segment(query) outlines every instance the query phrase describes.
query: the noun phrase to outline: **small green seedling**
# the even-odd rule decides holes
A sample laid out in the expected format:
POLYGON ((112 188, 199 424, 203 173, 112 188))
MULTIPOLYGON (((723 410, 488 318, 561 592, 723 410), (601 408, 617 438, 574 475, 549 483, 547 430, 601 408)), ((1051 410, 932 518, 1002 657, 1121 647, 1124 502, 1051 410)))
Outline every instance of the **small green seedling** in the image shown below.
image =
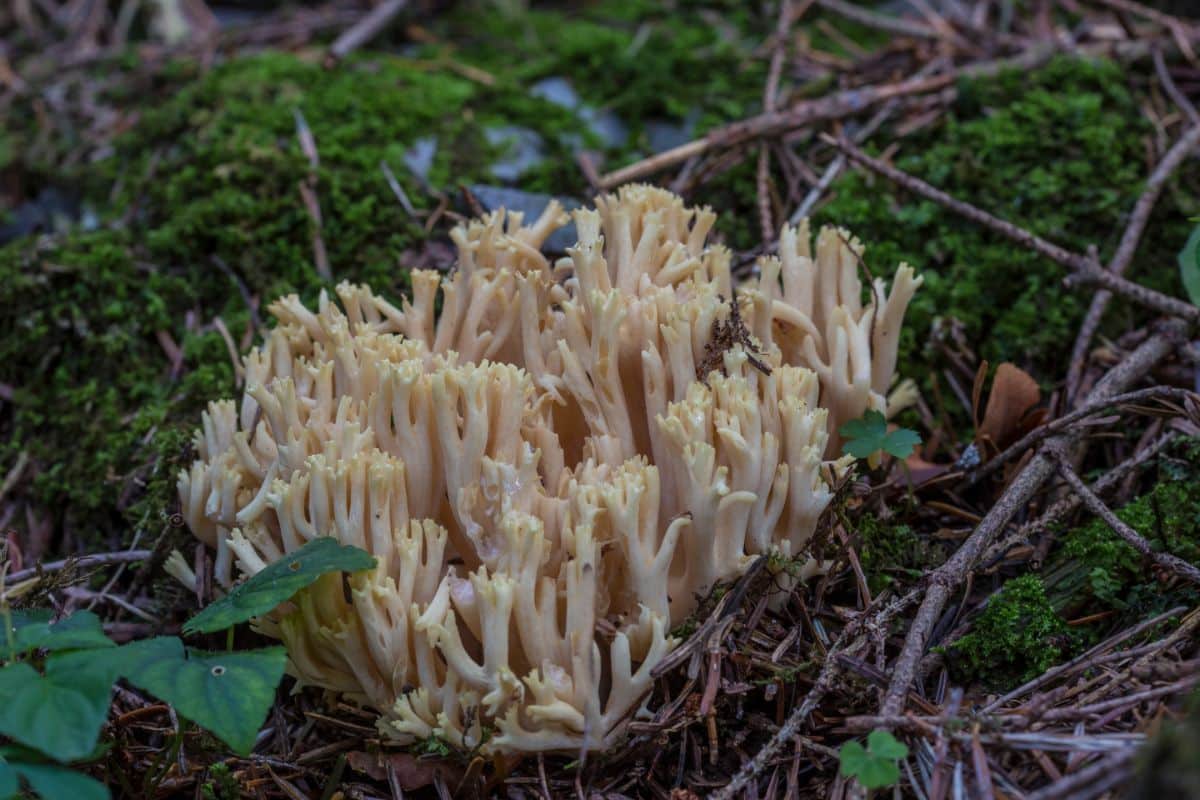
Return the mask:
POLYGON ((224 597, 212 603, 186 623, 183 630, 185 634, 208 633, 219 631, 268 613, 325 574, 337 571, 353 572, 373 568, 377 562, 370 554, 356 547, 339 544, 333 537, 320 537, 309 542, 298 550, 272 563, 248 580, 236 586, 224 597))
POLYGON ((883 414, 876 410, 868 410, 861 419, 845 422, 838 431, 844 440, 843 452, 856 458, 865 459, 881 451, 900 459, 906 458, 921 441, 920 436, 914 431, 902 428, 889 432, 887 422, 883 414))
POLYGON ((840 770, 843 776, 854 778, 866 789, 879 789, 894 785, 899 779, 899 771, 898 762, 907 757, 909 751, 906 745, 900 742, 887 730, 876 729, 868 735, 866 749, 857 741, 846 742, 839 750, 840 770))
MULTIPOLYGON (((103 747, 99 738, 109 711, 113 684, 120 678, 173 706, 180 716, 208 730, 241 756, 251 753, 259 730, 271 707, 287 661, 286 650, 280 646, 237 652, 210 652, 188 647, 177 637, 157 637, 117 646, 104 632, 100 619, 90 611, 79 611, 56 622, 53 612, 44 609, 16 610, 0 604, 0 733, 14 743, 0 748, 0 800, 10 800, 26 790, 47 799, 110 800, 108 787, 70 766, 96 757, 103 747)), ((269 612, 329 572, 368 569, 376 560, 358 548, 340 545, 331 538, 320 538, 266 568, 205 609, 184 627, 187 634, 218 631, 269 612)))

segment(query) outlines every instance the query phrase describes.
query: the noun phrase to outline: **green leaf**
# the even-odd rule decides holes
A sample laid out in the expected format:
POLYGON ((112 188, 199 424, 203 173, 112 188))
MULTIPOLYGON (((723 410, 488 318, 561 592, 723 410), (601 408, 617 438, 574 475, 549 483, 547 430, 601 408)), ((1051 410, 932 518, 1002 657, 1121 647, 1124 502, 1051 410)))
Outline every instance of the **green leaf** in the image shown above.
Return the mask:
POLYGON ((151 693, 174 707, 178 713, 214 734, 241 755, 249 754, 273 701, 286 664, 286 650, 281 646, 252 651, 211 653, 184 648, 181 639, 161 636, 128 655, 124 674, 131 683, 151 693))
POLYGON ((0 800, 7 800, 17 794, 19 790, 19 781, 16 771, 6 762, 0 762, 0 800))
POLYGON ((53 621, 53 612, 44 608, 22 611, 10 611, 14 631, 11 648, 6 636, 0 635, 0 660, 9 660, 17 655, 37 649, 61 650, 116 647, 114 643, 104 634, 101 622, 95 614, 85 610, 79 611, 57 622, 53 621))
POLYGON ((909 753, 907 746, 895 738, 889 731, 881 729, 875 729, 868 736, 868 748, 871 753, 877 756, 888 759, 899 760, 907 757, 909 753))
POLYGON ((845 422, 838 431, 844 440, 843 452, 856 458, 865 459, 880 451, 886 452, 897 458, 906 458, 921 441, 920 436, 914 431, 902 428, 889 432, 887 422, 883 414, 876 410, 868 410, 861 419, 845 422))
POLYGON ((269 612, 318 579, 321 575, 335 571, 357 571, 374 567, 376 562, 372 556, 359 548, 340 544, 330 536, 312 540, 300 549, 273 563, 235 588, 227 595, 211 604, 184 625, 184 634, 206 633, 219 631, 269 612))
POLYGON ((859 742, 851 741, 844 743, 839 751, 840 770, 844 776, 856 778, 866 789, 878 789, 893 785, 899 780, 899 770, 897 761, 908 756, 908 748, 888 732, 883 730, 874 730, 868 736, 868 745, 865 749, 859 742))
POLYGON ((0 732, 57 760, 69 761, 85 757, 94 751, 109 708, 113 675, 108 669, 86 669, 85 653, 71 653, 47 658, 45 675, 38 674, 28 663, 14 663, 0 670, 0 732))
POLYGON ((12 798, 17 792, 17 775, 23 778, 33 792, 46 800, 110 800, 111 794, 106 786, 92 778, 64 767, 50 764, 34 764, 17 762, 0 764, 0 798, 12 798))
POLYGON ((1192 232, 1184 247, 1178 255, 1178 261, 1182 282, 1189 298, 1193 304, 1200 305, 1200 226, 1197 226, 1192 232))

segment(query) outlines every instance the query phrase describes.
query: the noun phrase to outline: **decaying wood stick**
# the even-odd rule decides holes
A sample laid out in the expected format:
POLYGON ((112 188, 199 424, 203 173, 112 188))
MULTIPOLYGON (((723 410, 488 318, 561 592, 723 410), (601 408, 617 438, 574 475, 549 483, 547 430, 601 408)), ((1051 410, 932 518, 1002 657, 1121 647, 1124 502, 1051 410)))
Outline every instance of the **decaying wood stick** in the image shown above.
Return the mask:
MULTIPOLYGON (((1057 501, 1036 519, 1023 525, 1019 529, 992 545, 981 559, 981 565, 986 565, 999 558, 1012 547, 1045 530, 1062 519, 1082 505, 1082 499, 1077 494, 1069 494, 1057 501)), ((1140 452, 1116 466, 1093 484, 1092 491, 1099 496, 1112 489, 1133 472, 1143 466, 1179 437, 1177 433, 1169 432, 1161 436, 1140 452)))

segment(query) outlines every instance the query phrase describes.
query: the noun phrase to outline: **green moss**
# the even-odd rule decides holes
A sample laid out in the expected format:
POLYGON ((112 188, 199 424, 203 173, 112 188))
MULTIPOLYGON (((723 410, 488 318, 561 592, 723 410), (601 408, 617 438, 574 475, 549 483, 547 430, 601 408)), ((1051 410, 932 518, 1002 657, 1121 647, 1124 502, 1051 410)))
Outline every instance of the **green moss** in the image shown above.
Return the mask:
POLYGON ((976 680, 990 687, 1003 690, 1033 678, 1060 661, 1071 646, 1072 637, 1067 626, 1051 605, 1041 579, 1032 574, 1007 581, 999 593, 993 597, 973 624, 971 632, 949 646, 946 653, 957 680, 976 680))
POLYGON ((432 185, 449 188, 483 178, 500 149, 484 142, 480 123, 504 110, 506 122, 535 128, 549 145, 548 159, 566 164, 564 137, 573 123, 571 116, 544 101, 484 87, 435 64, 382 56, 358 59, 333 71, 286 54, 268 54, 228 62, 178 92, 163 107, 148 110, 132 135, 120 141, 110 171, 134 177, 123 182, 120 200, 141 210, 134 222, 154 257, 166 261, 218 257, 266 297, 316 286, 312 236, 315 228, 298 189, 312 169, 297 139, 297 111, 312 130, 320 160, 315 189, 322 213, 321 233, 335 277, 367 281, 383 292, 402 287, 404 273, 396 268, 399 255, 426 236, 421 221, 410 218, 389 188, 379 164, 387 162, 417 206, 432 206, 417 180, 403 166, 404 153, 419 137, 434 136, 439 144, 429 178, 432 185))
POLYGON ((219 334, 210 329, 186 330, 183 315, 196 299, 187 271, 156 268, 136 258, 127 235, 109 232, 79 235, 55 247, 25 240, 0 250, 0 327, 17 334, 0 338, 0 381, 16 387, 0 458, 9 466, 23 450, 35 464, 31 490, 38 505, 61 513, 66 524, 88 537, 116 529, 120 511, 133 508, 146 480, 173 481, 154 471, 165 439, 154 439, 172 421, 176 410, 196 411, 206 400, 232 391, 232 366, 219 334), (185 346, 184 375, 173 381, 170 364, 156 337, 160 330, 185 346))
POLYGON ((226 762, 220 762, 208 767, 208 778, 201 786, 201 794, 204 800, 235 800, 241 796, 240 782, 234 775, 232 770, 226 762))
POLYGON ((684 9, 673 10, 661 3, 644 0, 606 0, 583 5, 574 12, 534 8, 519 14, 506 14, 489 3, 466 3, 461 11, 439 20, 435 29, 447 40, 456 42, 455 58, 495 74, 501 85, 527 86, 543 77, 567 76, 586 102, 617 112, 636 134, 650 118, 683 119, 694 111, 699 112, 702 126, 739 118, 760 101, 766 66, 755 52, 763 33, 754 27, 759 18, 742 8, 721 9, 722 25, 715 25, 705 11, 721 3, 689 2, 684 9))
POLYGON ((872 593, 878 593, 898 580, 919 578, 926 569, 944 561, 945 549, 913 531, 910 526, 892 521, 884 521, 872 516, 864 516, 855 523, 857 554, 872 593))
POLYGON ((113 228, 40 243, 22 240, 0 251, 0 325, 19 334, 0 340, 0 381, 16 388, 13 404, 0 421, 0 466, 9 467, 24 450, 35 464, 30 499, 91 542, 122 537, 171 509, 175 470, 187 460, 187 439, 205 402, 235 392, 229 349, 213 323, 219 317, 240 349, 253 316, 244 294, 264 305, 278 295, 295 291, 311 301, 326 284, 313 266, 313 224, 299 193, 311 167, 297 140, 295 111, 302 113, 316 140, 320 161, 315 190, 324 217, 321 231, 335 280, 369 281, 378 291, 395 295, 407 284, 401 255, 418 247, 427 235, 421 220, 410 219, 392 194, 378 165, 387 161, 417 205, 434 203, 402 165, 404 151, 419 137, 436 136, 439 145, 430 180, 445 186, 484 178, 499 149, 483 142, 478 120, 497 116, 541 131, 555 163, 566 163, 564 136, 579 129, 574 118, 544 101, 522 95, 519 109, 505 109, 512 92, 487 90, 445 69, 395 57, 363 58, 331 71, 290 55, 270 54, 228 62, 197 78, 185 64, 162 79, 171 97, 148 103, 137 126, 115 143, 114 154, 91 173, 88 190, 95 203, 115 199, 104 221, 113 228), (160 340, 167 336, 182 349, 183 361, 175 377, 160 340))
MULTIPOLYGON (((962 83, 952 112, 941 126, 901 141, 895 163, 904 170, 1050 240, 1081 252, 1094 243, 1104 259, 1111 254, 1148 171, 1145 155, 1149 128, 1118 67, 1108 62, 1060 59, 1035 72, 1006 73, 997 77, 962 83)), ((1070 342, 1089 295, 1061 287, 1063 269, 928 202, 911 197, 884 180, 854 171, 835 183, 836 196, 817 217, 847 227, 868 244, 866 260, 874 274, 888 274, 900 260, 916 265, 926 281, 911 306, 901 342, 901 371, 919 378, 944 365, 926 344, 937 319, 954 318, 963 324, 965 337, 989 361, 1013 360, 1043 379, 1058 379, 1064 342, 1070 342)), ((1130 274, 1176 294, 1180 292, 1174 269, 1163 269, 1188 235, 1188 223, 1176 197, 1168 193, 1153 221, 1130 274)), ((1112 325, 1128 324, 1131 312, 1121 307, 1107 317, 1112 325)))
MULTIPOLYGON (((1054 604, 1068 614, 1110 611, 1109 617, 1085 629, 1091 639, 1099 639, 1107 632, 1181 605, 1193 606, 1200 601, 1200 592, 1178 580, 1169 585, 1158 582, 1145 558, 1098 519, 1064 533, 1045 574, 1054 604)), ((1117 516, 1144 537, 1156 550, 1169 552, 1191 563, 1200 563, 1200 443, 1190 439, 1160 461, 1157 480, 1151 489, 1116 511, 1117 516)))

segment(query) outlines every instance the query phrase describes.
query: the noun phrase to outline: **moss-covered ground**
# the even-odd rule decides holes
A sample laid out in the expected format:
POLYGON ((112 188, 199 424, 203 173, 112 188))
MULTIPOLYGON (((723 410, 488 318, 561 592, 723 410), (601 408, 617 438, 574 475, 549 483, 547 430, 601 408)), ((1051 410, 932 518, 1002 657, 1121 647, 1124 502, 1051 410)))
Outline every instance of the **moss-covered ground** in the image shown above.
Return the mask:
MULTIPOLYGON (((971 631, 945 649, 955 678, 965 682, 979 681, 993 688, 1009 689, 1045 671, 1049 667, 1138 622, 1179 607, 1190 609, 1200 603, 1200 591, 1186 582, 1153 569, 1148 560, 1098 519, 1059 533, 1054 550, 1042 571, 1008 579, 973 621, 971 631)), ((1117 516, 1145 538, 1155 550, 1170 553, 1193 564, 1200 560, 1200 441, 1185 440, 1157 459, 1152 487, 1116 510, 1117 516)))
MULTIPOLYGON (((127 131, 85 159, 64 157, 75 146, 16 114, 0 122, 0 170, 28 194, 39 184, 69 186, 95 218, 92 228, 19 238, 0 250, 0 381, 12 391, 0 412, 0 472, 28 456, 28 479, 15 486, 32 511, 10 521, 19 530, 49 518, 58 550, 122 546, 138 531, 154 534, 172 511, 174 471, 187 460, 190 432, 204 403, 236 391, 233 355, 253 340, 267 301, 288 291, 310 298, 330 284, 314 267, 314 235, 319 233, 335 280, 362 280, 393 296, 445 233, 433 212, 463 184, 500 182, 493 170, 514 146, 488 129, 518 129, 536 134, 541 156, 515 183, 526 190, 581 196, 588 190, 573 157, 580 146, 597 152, 610 168, 648 154, 657 123, 691 135, 757 111, 767 68, 760 46, 775 21, 739 2, 682 3, 674 14, 643 0, 604 0, 575 13, 554 5, 509 12, 502 3, 468 4, 330 70, 317 52, 269 53, 221 59, 210 69, 182 62, 112 99, 127 116, 127 131), (564 75, 593 117, 584 117, 529 88, 564 75), (423 142, 435 145, 426 175, 406 168, 412 148, 423 142), (380 164, 388 164, 419 213, 411 216, 390 189, 380 164), (298 118, 311 130, 320 159, 314 169, 297 136, 298 118), (624 123, 615 137, 590 123, 605 113, 624 123), (319 230, 301 196, 308 185, 321 206, 319 230)), ((898 141, 897 165, 1053 241, 1081 250, 1091 243, 1110 256, 1148 170, 1146 141, 1155 134, 1139 110, 1140 90, 1112 63, 1062 58, 1038 70, 962 82, 949 115, 898 141)), ((886 274, 902 259, 918 266, 926 279, 904 330, 900 371, 930 386, 945 363, 931 342, 936 331, 958 327, 983 359, 1016 361, 1048 386, 1057 380, 1086 299, 1061 287, 1062 271, 1048 262, 860 172, 840 178, 816 218, 845 226, 869 244, 866 260, 873 274, 886 274)), ((1011 580, 947 655, 957 674, 998 685, 1019 680, 1125 620, 1189 599, 1144 582, 1140 559, 1097 524, 1067 532, 1043 575, 1011 580), (1067 628, 1083 606, 1112 612, 1091 627, 1067 628), (992 636, 1020 622, 1020 637, 992 636)), ((1194 452, 1164 462, 1161 483, 1120 512, 1152 541, 1195 562, 1200 515, 1194 452)), ((1194 168, 1169 187, 1129 274, 1177 295, 1174 258, 1197 211, 1194 168)), ((912 578, 943 553, 905 525, 864 521, 857 532, 872 591, 912 578)), ((736 250, 758 244, 753 157, 691 198, 728 212, 719 234, 736 250)), ((1105 330, 1124 331, 1134 318, 1130 309, 1115 305, 1105 330)), ((815 27, 801 34, 836 50, 815 27)), ((872 36, 839 22, 847 35, 872 36)))
POLYGON ((431 236, 426 224, 443 195, 455 196, 460 185, 493 181, 492 165, 509 155, 510 141, 484 135, 489 127, 530 130, 539 138, 540 160, 520 178, 521 189, 571 195, 582 191, 572 152, 581 146, 629 158, 645 149, 644 119, 680 123, 697 108, 704 120, 737 118, 746 112, 762 81, 761 63, 748 57, 749 45, 728 44, 702 21, 670 21, 650 3, 610 2, 571 20, 560 10, 508 15, 497 5, 485 4, 488 25, 479 26, 478 7, 441 19, 428 44, 408 47, 405 55, 367 52, 329 71, 314 54, 269 53, 229 59, 209 70, 181 61, 143 85, 143 96, 120 98, 132 124, 86 169, 65 155, 75 143, 69 135, 57 140, 21 114, 5 120, 1 167, 31 195, 39 184, 68 185, 99 219, 96 230, 18 239, 0 250, 0 330, 0 382, 14 389, 0 420, 0 467, 10 468, 25 452, 34 478, 22 485, 37 512, 71 537, 55 545, 117 546, 170 511, 174 471, 187 457, 188 433, 205 402, 235 391, 233 361, 220 326, 240 351, 250 341, 265 304, 282 293, 298 292, 310 300, 329 283, 315 269, 313 220, 299 186, 308 183, 321 206, 320 233, 334 280, 366 281, 390 295, 400 291, 431 236), (604 140, 575 112, 527 91, 531 81, 569 74, 582 101, 632 121, 623 140, 604 140), (434 151, 420 175, 405 167, 407 153, 422 140, 434 151), (387 164, 421 216, 411 217, 390 188, 381 164, 387 164), (298 137, 298 118, 312 132, 319 160, 315 171, 298 137), (679 82, 673 76, 716 65, 713 82, 679 82), (506 32, 484 42, 477 31, 506 32))

